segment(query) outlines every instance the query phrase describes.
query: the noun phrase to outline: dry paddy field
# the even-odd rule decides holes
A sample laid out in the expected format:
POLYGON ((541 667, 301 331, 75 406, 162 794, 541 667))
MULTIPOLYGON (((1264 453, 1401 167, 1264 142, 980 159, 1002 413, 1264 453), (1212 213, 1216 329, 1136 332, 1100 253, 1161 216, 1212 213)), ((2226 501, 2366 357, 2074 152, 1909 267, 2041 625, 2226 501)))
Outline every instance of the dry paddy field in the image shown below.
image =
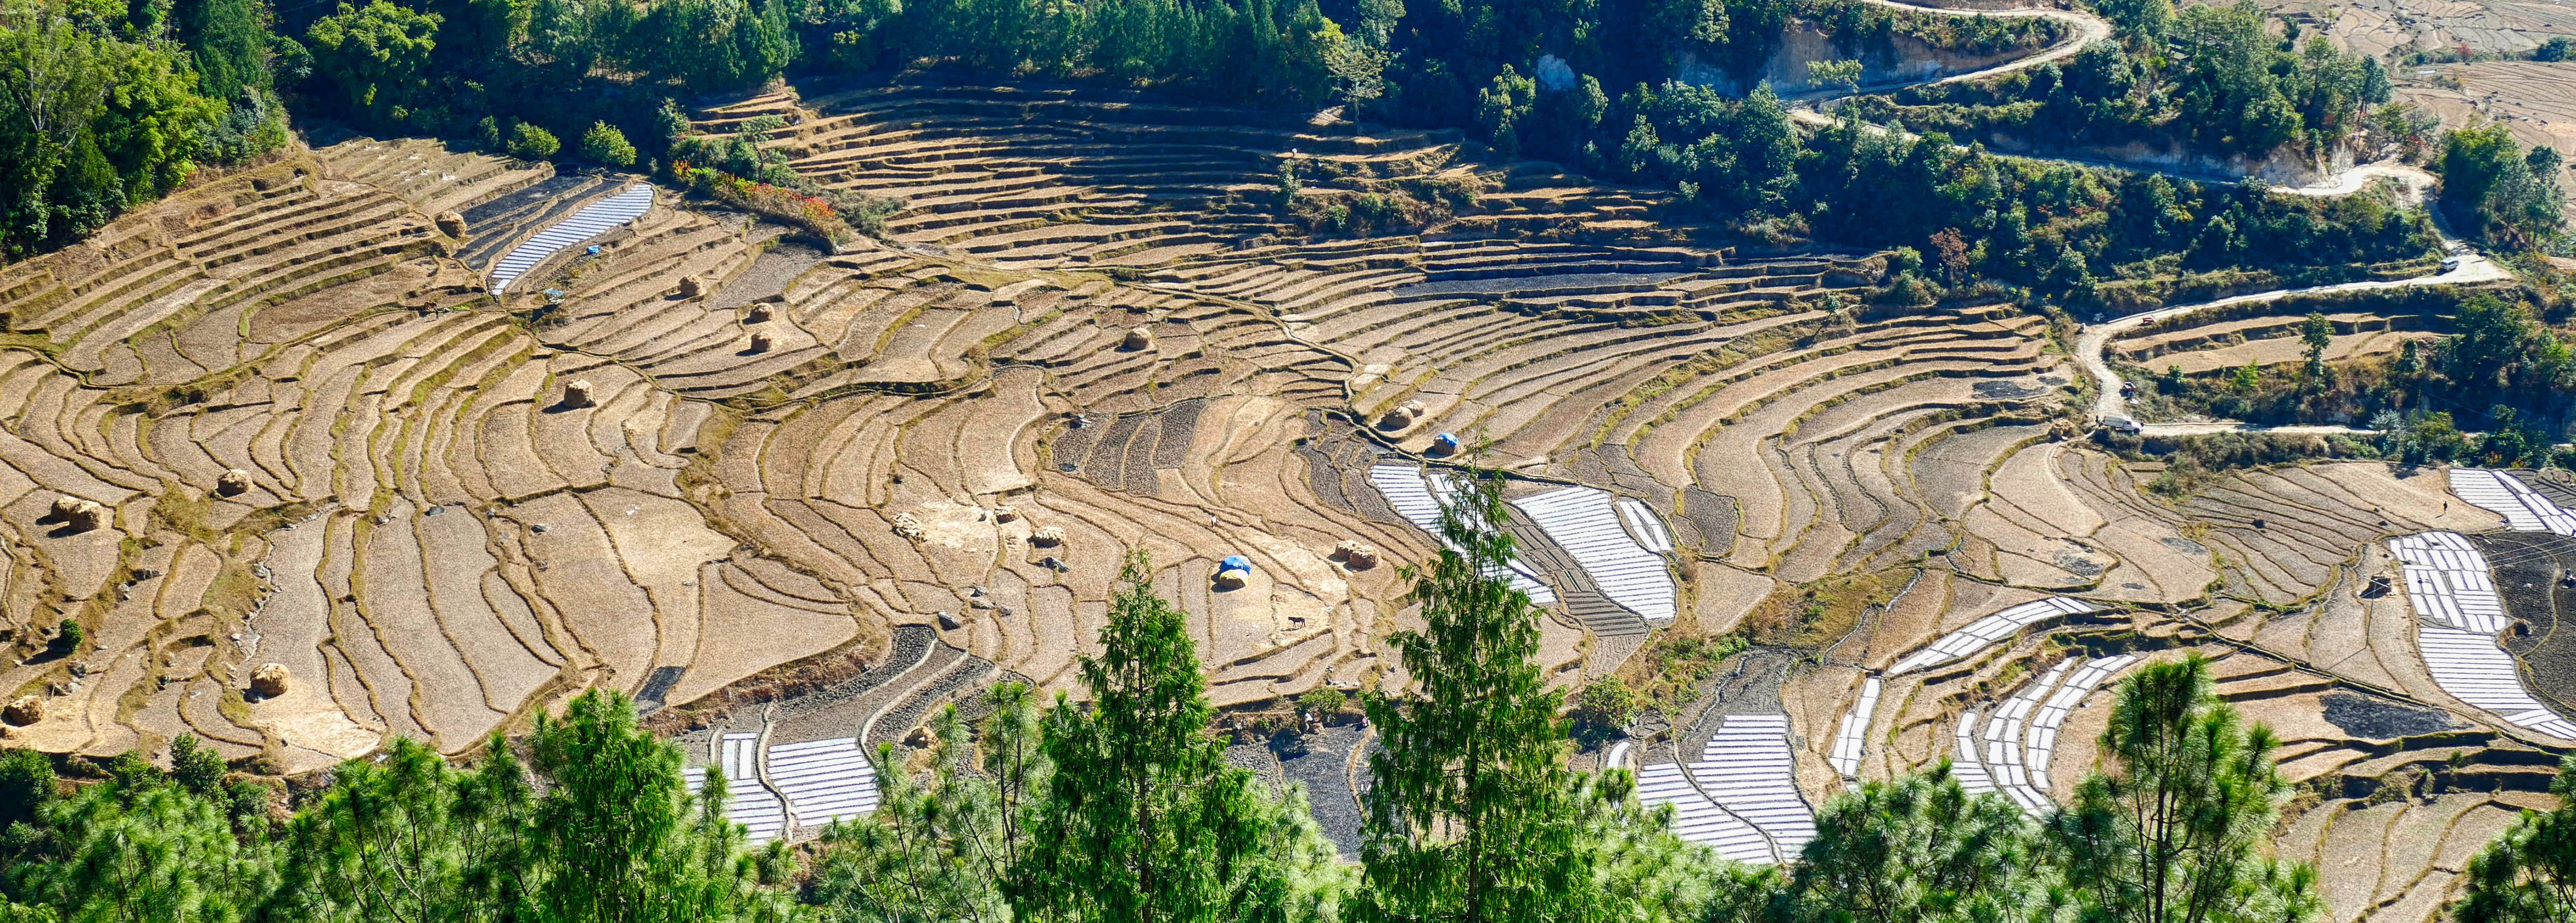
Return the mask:
MULTIPOLYGON (((1873 254, 1741 254, 1648 219, 1654 194, 1599 186, 1545 164, 1489 161, 1457 138, 1054 90, 900 85, 804 96, 784 91, 702 111, 705 131, 781 116, 766 141, 820 181, 902 201, 883 239, 829 254, 770 225, 663 192, 580 241, 545 232, 631 203, 638 177, 576 176, 416 142, 353 138, 199 186, 118 222, 89 244, 0 270, 0 606, 12 651, 0 692, 41 701, 43 719, 6 729, 12 744, 100 755, 195 734, 261 770, 304 773, 409 734, 455 753, 589 687, 626 691, 739 786, 770 837, 863 809, 861 745, 900 738, 936 704, 1003 677, 1071 688, 1129 547, 1152 553, 1158 587, 1188 610, 1219 704, 1260 709, 1307 690, 1402 681, 1384 639, 1411 622, 1397 570, 1437 547, 1421 526, 1448 490, 1452 440, 1510 473, 1519 582, 1549 604, 1541 657, 1560 684, 1646 667, 1633 654, 1656 637, 1749 630, 1793 644, 1740 657, 1666 737, 1621 753, 1733 855, 1794 856, 1805 807, 1846 784, 1949 760, 2034 809, 2065 795, 2087 766, 2117 677, 2144 661, 2198 651, 2217 659, 2223 693, 2282 732, 2301 796, 2284 850, 2335 866, 2337 918, 2427 919, 2467 851, 2543 788, 2560 741, 2448 694, 2423 657, 2389 537, 2500 528, 2503 518, 2455 498, 2441 472, 2339 463, 2235 474, 2181 502, 2144 491, 2156 473, 2066 438, 2080 380, 2044 320, 2004 305, 1908 312, 1862 307, 1886 268, 1873 254), (1322 197, 1436 188, 1469 192, 1419 232, 1317 236, 1276 205, 1276 176, 1290 162, 1322 197), (1787 625, 1803 595, 1859 587, 1841 622, 1787 625), (51 642, 64 618, 85 628, 76 650, 51 642)), ((2290 318, 2247 317, 2145 328, 2114 346, 2129 363, 2198 368, 2286 361, 2290 318)), ((2416 319, 2338 314, 2336 357, 2396 349, 2416 319)), ((1282 767, 1347 802, 1347 764, 1282 767)))

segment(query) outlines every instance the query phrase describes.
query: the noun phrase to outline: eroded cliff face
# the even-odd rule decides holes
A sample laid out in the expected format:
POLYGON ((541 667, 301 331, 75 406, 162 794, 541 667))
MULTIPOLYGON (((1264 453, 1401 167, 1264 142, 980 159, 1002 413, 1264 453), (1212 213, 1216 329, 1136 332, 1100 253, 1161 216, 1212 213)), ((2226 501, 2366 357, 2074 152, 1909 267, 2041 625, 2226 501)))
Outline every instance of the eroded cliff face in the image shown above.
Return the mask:
POLYGON ((1858 58, 1863 63, 1862 90, 1902 85, 1987 68, 2030 54, 2032 49, 2011 49, 1988 54, 1971 54, 1938 48, 1915 37, 1899 34, 1855 51, 1839 47, 1834 35, 1819 23, 1794 18, 1784 27, 1771 56, 1751 82, 1742 81, 1716 66, 1685 52, 1676 68, 1676 78, 1695 84, 1716 87, 1733 95, 1749 92, 1754 85, 1766 83, 1783 96, 1828 89, 1809 80, 1808 63, 1858 58))

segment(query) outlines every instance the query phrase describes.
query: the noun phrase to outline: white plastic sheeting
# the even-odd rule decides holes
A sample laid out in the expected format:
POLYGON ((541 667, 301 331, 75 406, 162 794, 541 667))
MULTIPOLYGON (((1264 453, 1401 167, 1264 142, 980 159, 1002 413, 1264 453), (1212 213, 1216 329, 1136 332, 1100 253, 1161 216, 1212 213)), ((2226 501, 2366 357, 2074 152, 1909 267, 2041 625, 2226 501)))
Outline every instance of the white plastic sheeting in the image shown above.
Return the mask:
POLYGON ((2509 473, 2485 469, 2452 468, 2448 475, 2452 492, 2469 503, 2504 516, 2512 531, 2549 532, 2566 536, 2576 536, 2576 511, 2561 507, 2538 493, 2509 473))
POLYGON ((2049 697, 2031 719, 2026 738, 2024 761, 2031 771, 2033 789, 2044 794, 2050 787, 2048 771, 2053 755, 2056 736, 2066 720, 2085 698, 2105 681, 2140 660, 2137 655, 2124 654, 2083 664, 2049 697))
POLYGON ((2463 537, 2453 532, 2432 532, 2392 538, 2385 545, 2399 561, 2408 597, 2418 614, 2450 627, 2488 635, 2502 631, 2510 621, 2495 586, 2487 560, 2463 537))
MULTIPOLYGON (((2386 545, 2400 563, 2408 601, 2419 619, 2417 640, 2420 654, 2437 686, 2462 702, 2504 717, 2514 724, 2562 739, 2576 740, 2576 725, 2533 698, 2523 683, 2514 659, 2495 640, 2508 623, 2486 559, 2460 535, 2446 531, 2391 538, 2386 545)), ((2461 470, 2453 470, 2456 491, 2461 470)))
POLYGON ((1982 735, 1985 751, 1985 767, 2002 792, 2028 812, 2039 813, 2051 805, 2049 799, 2032 785, 2032 776, 2025 756, 2023 731, 2042 700, 2066 674, 2073 663, 2071 659, 2059 663, 2044 675, 2028 683, 2002 703, 1985 722, 1982 735))
POLYGON ((2490 635, 2420 624, 2418 632, 2419 649, 2435 682, 2451 695, 2468 704, 2499 715, 2513 723, 2557 738, 2576 740, 2576 725, 2550 710, 2527 692, 2512 657, 2498 646, 2490 635))
POLYGON ((497 296, 522 274, 563 250, 640 218, 651 208, 655 189, 649 184, 639 184, 584 207, 514 248, 493 265, 490 289, 497 296))
POLYGON ((1692 786, 1681 766, 1670 762, 1643 766, 1638 775, 1638 796, 1640 803, 1649 806, 1668 804, 1674 806, 1673 829, 1683 839, 1709 846, 1721 856, 1736 861, 1757 864, 1771 864, 1774 860, 1768 841, 1750 825, 1723 810, 1692 786))
MULTIPOLYGON (((726 787, 725 815, 731 820, 745 827, 747 841, 757 844, 777 839, 784 832, 786 817, 781 801, 761 783, 758 775, 757 754, 758 735, 753 733, 725 733, 717 741, 717 762, 725 775, 726 787)), ((700 791, 705 783, 705 769, 698 767, 689 767, 684 770, 684 782, 692 793, 700 791)))
POLYGON ((2086 662, 2083 658, 2070 658, 2024 686, 1983 716, 1975 709, 1964 712, 1956 733, 1957 756, 1953 760, 1953 773, 1967 793, 2001 792, 2029 813, 2042 813, 2051 807, 2048 772, 2058 731, 2084 698, 2112 677, 2140 660, 2133 654, 2086 662))
POLYGON ((787 801, 788 809, 799 827, 822 827, 834 821, 857 818, 875 810, 880 799, 873 766, 854 738, 830 739, 772 746, 768 754, 770 777, 787 801))
POLYGON ((1622 497, 1615 502, 1621 517, 1629 527, 1632 534, 1643 547, 1650 551, 1662 554, 1673 553, 1675 546, 1673 540, 1661 520, 1649 506, 1640 499, 1622 497))
POLYGON ((1864 679, 1861 695, 1841 720, 1829 761, 1838 773, 1847 778, 1854 778, 1858 776, 1861 761, 1865 753, 1866 735, 1882 692, 1882 680, 1875 676, 1864 679))
POLYGON ((1991 644, 2012 636, 2027 626, 2049 619, 2095 611, 2095 607, 2082 601, 2066 597, 2052 597, 1999 610, 1947 635, 1928 646, 1904 658, 1887 671, 1887 675, 1894 676, 1963 658, 1991 644))
MULTIPOLYGON (((1381 464, 1370 468, 1370 481, 1387 500, 1393 510, 1446 545, 1440 527, 1441 504, 1450 489, 1444 476, 1438 485, 1441 492, 1437 495, 1421 469, 1411 465, 1381 464)), ((1540 579, 1524 564, 1516 560, 1510 564, 1510 582, 1537 604, 1553 604, 1557 600, 1552 588, 1540 579)))
POLYGON ((1957 753, 1953 761, 1952 774, 1960 783, 1963 790, 1969 794, 1988 793, 1998 791, 1991 775, 1987 772, 1980 757, 1977 732, 1980 722, 1980 714, 1976 709, 1964 710, 1955 735, 1957 753))
POLYGON ((1612 601, 1648 619, 1669 620, 1676 616, 1676 589, 1664 557, 1642 546, 1622 525, 1611 494, 1600 489, 1580 486, 1557 489, 1510 502, 1533 520, 1556 544, 1564 549, 1612 601))
POLYGON ((1815 836, 1814 814, 1797 789, 1788 735, 1789 723, 1786 715, 1728 715, 1704 749, 1701 760, 1690 764, 1690 773, 1716 804, 1746 821, 1767 836, 1783 860, 1795 859, 1815 836))

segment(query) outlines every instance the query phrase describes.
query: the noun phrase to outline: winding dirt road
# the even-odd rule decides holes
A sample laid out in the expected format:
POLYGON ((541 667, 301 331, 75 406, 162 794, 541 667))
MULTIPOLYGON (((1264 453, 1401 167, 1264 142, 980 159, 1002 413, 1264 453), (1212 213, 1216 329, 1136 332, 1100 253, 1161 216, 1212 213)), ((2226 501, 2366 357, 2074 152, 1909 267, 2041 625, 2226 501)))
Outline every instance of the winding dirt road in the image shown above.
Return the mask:
MULTIPOLYGON (((2456 255, 2458 262, 2443 272, 2400 280, 2370 281, 2274 290, 2146 311, 2090 325, 2078 339, 2074 357, 2100 389, 2092 413, 2095 423, 2128 416, 2128 402, 2119 395, 2124 381, 2103 357, 2111 338, 2148 323, 2207 309, 2276 300, 2295 295, 2494 281, 2511 278, 2512 273, 2452 238, 2437 213, 2432 215, 2434 229, 2446 252, 2456 255)), ((1881 7, 1936 15, 2053 18, 2076 25, 2079 34, 2031 56, 1976 71, 1858 91, 1871 94, 1905 86, 1937 84, 1987 78, 2070 57, 2089 44, 2111 37, 2109 23, 2089 13, 2048 8, 1989 11, 1923 6, 1889 0, 1861 0, 1881 7)), ((2330 197, 2355 194, 2379 179, 2392 179, 2402 188, 2401 200, 2419 204, 2438 181, 2424 170, 2402 163, 2382 162, 2354 166, 2302 186, 2273 185, 2269 191, 2290 195, 2330 197)), ((2269 427, 2238 421, 2211 421, 2141 424, 2145 435, 2176 436, 2208 433, 2265 431, 2289 434, 2368 434, 2376 431, 2335 425, 2269 427)), ((2030 157, 2080 165, 2165 174, 2198 181, 2225 180, 2150 166, 2077 158, 2030 157)), ((1834 119, 1813 107, 1814 103, 1845 96, 1829 92, 1797 97, 1804 103, 1789 111, 1793 120, 1810 126, 1833 125, 1834 119)), ((1871 124, 1866 129, 1914 136, 1895 127, 1871 124)))

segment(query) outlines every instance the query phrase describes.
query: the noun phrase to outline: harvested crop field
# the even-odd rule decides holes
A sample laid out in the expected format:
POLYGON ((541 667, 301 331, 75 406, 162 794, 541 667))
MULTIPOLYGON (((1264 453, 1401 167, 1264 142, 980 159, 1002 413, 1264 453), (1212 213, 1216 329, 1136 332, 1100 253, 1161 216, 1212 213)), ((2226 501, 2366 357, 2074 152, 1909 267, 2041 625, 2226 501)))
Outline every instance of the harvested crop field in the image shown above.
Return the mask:
MULTIPOLYGON (((300 774, 410 735, 459 753, 588 687, 639 696, 656 728, 779 772, 782 838, 865 803, 853 759, 1001 678, 1073 692, 1128 548, 1152 554, 1155 586, 1184 609, 1219 706, 1265 711, 1306 692, 1403 681, 1384 639, 1417 622, 1399 569, 1426 558, 1460 444, 1511 474, 1517 582, 1546 602, 1540 666, 1560 688, 1613 674, 1647 684, 1672 642, 1741 631, 1765 642, 1710 667, 1646 747, 1669 796, 1761 813, 1743 849, 1785 856, 1803 836, 1796 815, 1845 784, 1953 760, 2034 809, 2071 792, 2126 671, 2193 650, 2218 658, 2220 692, 2282 733, 2292 774, 2326 796, 2302 818, 2324 849, 2384 842, 2374 883, 2334 907, 2430 908, 2456 869, 2433 819, 2356 804, 2385 780, 2437 765, 2482 798, 2439 817, 2464 838, 2547 777, 2529 755, 2555 743, 2448 699, 2419 653, 2415 610, 2370 580, 2396 574, 2388 537, 2502 524, 2452 495, 2440 472, 2349 461, 2227 473, 2181 497, 2148 492, 2158 472, 2070 437, 2080 378, 2040 317, 2003 304, 1918 310, 1870 306, 1889 269, 1875 254, 1745 254, 1648 218, 1656 194, 1597 185, 1544 163, 1488 161, 1456 137, 1179 105, 1101 92, 907 84, 807 97, 786 89, 698 112, 706 132, 782 115, 762 142, 823 183, 898 200, 883 238, 830 247, 656 187, 642 215, 557 249, 492 299, 499 261, 642 180, 562 175, 423 142, 356 138, 198 186, 116 223, 92 242, 0 271, 0 540, 9 691, 47 703, 10 741, 62 752, 162 751, 178 733, 199 735, 248 768, 300 774), (1429 184, 1466 191, 1429 227, 1317 235, 1276 205, 1276 176, 1292 160, 1320 196, 1429 184), (252 694, 249 673, 274 662, 290 677, 278 695, 252 694), (62 497, 101 505, 95 527, 51 515, 62 497), (83 624, 82 650, 49 651, 51 625, 83 624)), ((2273 362, 2283 317, 2201 318, 2142 330, 2114 345, 2136 364, 2273 362)), ((1346 850, 1355 846, 1357 727, 1335 726, 1280 764, 1346 850)), ((2408 318, 2337 315, 2340 356, 2421 332, 2408 318)), ((2553 631, 2512 650, 2541 671, 2553 631)))

